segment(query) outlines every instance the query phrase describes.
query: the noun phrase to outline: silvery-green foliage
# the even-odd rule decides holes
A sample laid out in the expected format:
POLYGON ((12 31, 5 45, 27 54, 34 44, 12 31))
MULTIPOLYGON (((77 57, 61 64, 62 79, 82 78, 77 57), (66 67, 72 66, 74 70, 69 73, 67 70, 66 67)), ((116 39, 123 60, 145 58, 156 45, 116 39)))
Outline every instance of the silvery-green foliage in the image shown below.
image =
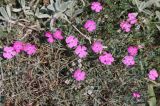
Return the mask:
POLYGON ((20 2, 21 8, 13 8, 12 11, 15 12, 19 12, 23 11, 26 15, 34 15, 34 14, 30 7, 28 6, 26 6, 25 0, 18 0, 19 4, 20 2))
POLYGON ((63 12, 67 10, 68 7, 69 9, 69 4, 70 6, 73 2, 74 1, 61 2, 60 0, 56 0, 55 5, 55 7, 56 11, 61 12, 63 12))
POLYGON ((6 7, 0 7, 0 12, 1 14, 0 19, 5 21, 8 22, 12 22, 12 21, 17 19, 17 15, 16 17, 14 13, 13 15, 11 11, 11 6, 10 5, 6 5, 6 7))
POLYGON ((4 7, 0 7, 0 12, 2 16, 0 16, 0 19, 7 21, 11 20, 10 19, 11 13, 9 7, 7 6, 6 10, 4 7))
POLYGON ((11 9, 10 5, 6 5, 6 10, 9 17, 11 17, 11 9))
POLYGON ((160 22, 160 12, 158 11, 156 11, 156 15, 160 22))
MULTIPOLYGON (((156 15, 160 23, 160 12, 158 11, 156 11, 156 15)), ((160 32, 160 25, 156 25, 156 26, 159 30, 160 32)))
POLYGON ((0 12, 2 16, 0 16, 0 19, 6 22, 4 22, 5 23, 0 25, 1 27, 0 28, 2 28, 3 31, 6 26, 8 32, 10 32, 11 29, 11 27, 7 27, 7 24, 9 25, 11 25, 9 24, 11 22, 11 23, 13 22, 12 20, 14 19, 12 16, 12 14, 11 14, 11 8, 10 5, 6 5, 6 8, 3 7, 0 7, 0 12), (7 22, 7 23, 6 23, 7 22))
POLYGON ((151 11, 147 9, 146 8, 151 6, 152 4, 150 1, 146 2, 144 1, 134 0, 133 3, 136 4, 139 11, 139 12, 143 12, 149 15, 153 15, 151 11))
POLYGON ((155 7, 160 7, 160 0, 153 0, 143 1, 137 0, 133 0, 133 3, 136 4, 140 12, 142 12, 147 8, 152 6, 153 5, 157 6, 155 7))
POLYGON ((70 9, 74 7, 76 1, 74 0, 70 0, 65 2, 60 0, 56 0, 55 2, 52 0, 50 0, 50 3, 47 7, 47 9, 52 10, 54 12, 63 12, 67 10, 68 9, 70 9))
POLYGON ((80 9, 78 5, 77 4, 77 0, 50 0, 50 4, 46 7, 47 6, 42 6, 40 9, 35 2, 36 7, 34 9, 28 6, 26 0, 18 0, 19 3, 21 7, 19 8, 13 8, 12 5, 8 5, 4 8, 5 7, 0 7, 0 12, 2 16, 0 16, 0 19, 10 23, 14 24, 19 21, 12 17, 12 15, 17 15, 15 13, 23 12, 25 16, 25 17, 36 16, 38 18, 49 18, 45 21, 50 21, 50 29, 53 30, 54 30, 53 26, 54 20, 59 18, 68 22, 71 23, 68 18, 76 17, 79 14, 83 12, 83 9, 80 9), (14 14, 11 14, 11 10, 13 13, 14 14))
POLYGON ((47 14, 43 14, 39 12, 39 8, 37 8, 35 13, 35 17, 36 16, 39 18, 51 18, 51 16, 47 14))
POLYGON ((25 8, 25 0, 19 0, 17 1, 21 4, 22 8, 25 8))
MULTIPOLYGON (((151 9, 151 6, 155 6, 159 8, 160 6, 160 0, 153 0, 143 1, 137 0, 133 0, 133 3, 136 4, 139 11, 140 12, 146 13, 147 14, 151 16, 154 16, 156 13, 156 15, 159 20, 160 23, 160 12, 159 11, 155 11, 155 12, 149 10, 150 7, 151 9)), ((156 25, 159 30, 160 30, 160 26, 158 25, 156 25)))
POLYGON ((160 7, 160 0, 153 0, 143 1, 137 0, 133 0, 133 3, 136 4, 139 11, 139 12, 143 12, 149 15, 154 15, 154 12, 153 14, 150 10, 146 9, 149 8, 153 5, 157 7, 160 7))
POLYGON ((69 22, 68 16, 69 18, 74 17, 83 12, 83 9, 76 9, 76 6, 77 0, 67 0, 69 1, 58 0, 52 1, 54 0, 50 0, 50 4, 46 7, 45 6, 41 7, 40 11, 38 11, 36 12, 36 16, 39 18, 50 18, 51 15, 52 19, 50 21, 50 28, 52 31, 56 28, 53 28, 54 19, 58 19, 59 18, 65 20, 69 22), (45 11, 47 12, 48 10, 52 11, 52 15, 51 13, 49 17, 47 14, 43 14, 39 12, 41 11, 45 11), (41 16, 38 15, 41 14, 41 16))
POLYGON ((44 5, 40 10, 44 10, 47 11, 47 9, 51 10, 53 14, 52 14, 54 18, 62 18, 67 17, 63 15, 66 15, 70 17, 76 16, 76 15, 81 13, 84 11, 81 9, 75 10, 75 6, 77 2, 76 0, 70 0, 66 1, 60 0, 56 0, 55 2, 52 0, 50 0, 50 3, 47 7, 46 9, 44 5))
MULTIPOLYGON (((0 31, 4 31, 6 27, 7 27, 6 22, 1 22, 0 25, 0 31)), ((1 36, 1 35, 0 34, 0 36, 1 36)))
POLYGON ((149 0, 148 3, 150 3, 152 6, 152 4, 156 6, 156 7, 160 7, 160 0, 149 0))
POLYGON ((158 28, 159 32, 160 30, 160 26, 158 25, 155 26, 158 28))

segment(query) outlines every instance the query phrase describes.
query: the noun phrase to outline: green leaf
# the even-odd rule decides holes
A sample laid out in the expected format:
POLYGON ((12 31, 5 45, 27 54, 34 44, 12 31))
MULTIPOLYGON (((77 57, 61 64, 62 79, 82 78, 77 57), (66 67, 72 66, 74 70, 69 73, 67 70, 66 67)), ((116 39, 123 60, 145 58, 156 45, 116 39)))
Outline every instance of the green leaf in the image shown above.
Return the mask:
POLYGON ((158 11, 156 11, 156 15, 158 18, 160 22, 160 12, 158 11))
POLYGON ((55 7, 54 9, 53 4, 51 4, 47 6, 48 9, 54 11, 55 13, 55 7))
POLYGON ((69 1, 61 3, 60 0, 56 0, 55 5, 56 10, 60 12, 62 12, 66 11, 66 10, 68 7, 70 5, 74 2, 70 1, 69 1))
POLYGON ((53 5, 54 1, 52 0, 50 0, 50 4, 53 5))
POLYGON ((143 1, 143 2, 138 0, 134 0, 135 5, 136 4, 139 11, 139 12, 143 12, 150 15, 151 14, 153 13, 145 8, 152 6, 150 5, 154 4, 150 1, 146 1, 148 2, 143 1))
POLYGON ((141 70, 144 70, 144 68, 141 60, 140 63, 141 70))
POLYGON ((21 4, 22 8, 25 8, 25 0, 21 0, 21 4))
POLYGON ((56 10, 59 11, 56 9, 59 9, 60 4, 60 0, 56 0, 55 5, 56 10))
POLYGON ((9 20, 9 17, 6 11, 3 7, 0 7, 0 12, 5 19, 8 20, 9 20))
POLYGON ((158 28, 159 32, 160 30, 160 26, 158 25, 155 26, 158 28))
POLYGON ((158 7, 160 7, 160 0, 151 0, 147 1, 157 6, 158 7))
POLYGON ((6 10, 7 12, 9 17, 11 17, 11 10, 9 5, 6 6, 6 10))
POLYGON ((1 20, 5 20, 5 18, 1 16, 0 17, 1 20))
POLYGON ((146 7, 146 3, 145 2, 141 2, 139 5, 139 7, 138 7, 140 12, 144 10, 146 7))
POLYGON ((12 8, 13 13, 14 12, 19 12, 23 10, 20 8, 12 8))
POLYGON ((47 14, 43 14, 39 12, 39 8, 37 8, 36 11, 35 16, 37 16, 39 18, 51 18, 51 16, 47 14))
POLYGON ((146 9, 145 8, 142 12, 146 13, 147 14, 152 16, 153 14, 150 10, 146 9))
POLYGON ((66 10, 71 3, 72 5, 72 1, 67 1, 69 2, 65 2, 61 4, 59 8, 61 12, 67 11, 66 10))
POLYGON ((26 9, 25 14, 30 15, 34 15, 34 14, 31 10, 27 10, 26 9))
POLYGON ((52 17, 47 14, 40 14, 36 16, 39 18, 50 18, 52 17))
POLYGON ((149 98, 148 102, 149 106, 156 106, 156 100, 155 93, 153 87, 152 83, 151 85, 150 83, 148 86, 148 92, 149 98))

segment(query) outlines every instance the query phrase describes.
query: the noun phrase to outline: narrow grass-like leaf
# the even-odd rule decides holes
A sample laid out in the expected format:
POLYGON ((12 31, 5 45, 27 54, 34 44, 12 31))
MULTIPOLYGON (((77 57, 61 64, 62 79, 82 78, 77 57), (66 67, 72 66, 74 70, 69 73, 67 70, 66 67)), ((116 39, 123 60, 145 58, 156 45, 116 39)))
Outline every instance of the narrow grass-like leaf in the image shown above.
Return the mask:
POLYGON ((160 12, 158 11, 156 11, 156 15, 158 18, 160 22, 160 12))
POLYGON ((155 26, 158 28, 159 32, 160 30, 160 26, 158 25, 155 26))
POLYGON ((153 87, 152 83, 151 85, 150 83, 148 86, 148 92, 149 98, 148 102, 149 106, 158 106, 156 104, 156 100, 155 93, 153 87))

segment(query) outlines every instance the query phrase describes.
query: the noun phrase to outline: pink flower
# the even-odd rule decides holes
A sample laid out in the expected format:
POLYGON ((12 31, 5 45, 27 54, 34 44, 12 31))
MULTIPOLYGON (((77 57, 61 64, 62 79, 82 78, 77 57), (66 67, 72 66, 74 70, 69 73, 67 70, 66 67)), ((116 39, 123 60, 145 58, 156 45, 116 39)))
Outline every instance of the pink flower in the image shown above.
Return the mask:
POLYGON ((125 56, 122 61, 126 66, 131 66, 135 64, 134 57, 132 56, 125 56))
POLYGON ((77 46, 77 48, 75 50, 75 54, 79 56, 81 58, 85 58, 87 55, 87 48, 85 46, 81 45, 77 46))
POLYGON ((122 21, 120 24, 121 29, 126 32, 130 32, 131 30, 132 25, 137 23, 136 15, 137 17, 136 13, 129 13, 128 15, 128 19, 126 21, 122 21))
POLYGON ((55 42, 55 38, 54 40, 53 37, 49 37, 48 39, 47 37, 47 41, 50 43, 51 43, 55 42))
POLYGON ((72 48, 77 46, 78 44, 78 39, 75 37, 71 35, 67 37, 66 40, 65 40, 69 48, 72 48))
POLYGON ((36 46, 29 43, 28 43, 24 45, 24 51, 27 52, 28 55, 34 55, 35 54, 37 49, 36 46))
POLYGON ((91 7, 92 10, 96 12, 100 12, 102 9, 102 5, 98 2, 92 2, 91 7))
POLYGON ((123 31, 128 32, 132 31, 131 30, 130 28, 127 28, 123 31))
POLYGON ((136 13, 130 13, 129 12, 127 21, 131 24, 136 24, 137 22, 136 16, 137 17, 136 13))
POLYGON ((96 23, 92 20, 87 20, 85 24, 84 23, 84 28, 88 30, 90 32, 94 31, 96 28, 96 23))
POLYGON ((128 13, 128 18, 129 20, 133 20, 136 19, 137 16, 136 13, 128 13))
POLYGON ((127 50, 129 54, 129 55, 134 56, 136 56, 138 52, 138 47, 136 46, 129 46, 127 50))
POLYGON ((122 21, 120 24, 121 29, 125 31, 126 32, 130 32, 131 28, 131 24, 130 24, 126 21, 122 21))
POLYGON ((153 69, 151 70, 150 71, 148 75, 148 76, 150 80, 154 80, 159 77, 158 76, 157 70, 153 69))
POLYGON ((132 25, 137 23, 138 22, 137 19, 133 19, 135 20, 131 20, 130 23, 131 25, 132 23, 132 25))
POLYGON ((65 38, 62 36, 62 31, 59 29, 58 29, 53 33, 53 37, 58 40, 61 40, 65 38))
POLYGON ((74 72, 73 76, 75 80, 76 79, 78 81, 83 81, 86 77, 86 73, 83 71, 79 69, 78 69, 74 72))
POLYGON ((3 57, 7 59, 9 59, 13 58, 16 54, 16 52, 13 47, 4 47, 3 52, 3 57))
POLYGON ((100 62, 106 65, 111 65, 114 61, 114 59, 111 53, 104 52, 103 55, 99 56, 99 58, 100 62))
POLYGON ((51 32, 46 32, 45 35, 46 38, 47 36, 47 40, 49 43, 53 43, 55 40, 52 35, 51 32))
POLYGON ((95 41, 92 45, 91 47, 92 49, 95 53, 99 53, 102 52, 103 48, 103 46, 101 42, 99 41, 95 41))
POLYGON ((23 50, 24 44, 24 43, 20 41, 16 41, 13 45, 13 47, 17 53, 19 53, 23 50))
POLYGON ((139 92, 133 92, 132 95, 135 99, 139 99, 141 96, 139 92))
POLYGON ((52 33, 50 32, 45 32, 45 37, 49 38, 52 37, 52 33))

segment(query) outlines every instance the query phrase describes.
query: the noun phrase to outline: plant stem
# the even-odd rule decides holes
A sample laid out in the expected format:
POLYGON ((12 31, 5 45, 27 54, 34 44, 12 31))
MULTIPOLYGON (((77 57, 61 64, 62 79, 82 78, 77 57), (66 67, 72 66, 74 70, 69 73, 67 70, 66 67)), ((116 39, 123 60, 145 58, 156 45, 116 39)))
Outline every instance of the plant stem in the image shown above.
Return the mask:
POLYGON ((72 25, 72 27, 84 37, 88 40, 91 45, 91 37, 89 37, 81 32, 76 26, 71 23, 68 19, 64 18, 68 23, 72 25))

